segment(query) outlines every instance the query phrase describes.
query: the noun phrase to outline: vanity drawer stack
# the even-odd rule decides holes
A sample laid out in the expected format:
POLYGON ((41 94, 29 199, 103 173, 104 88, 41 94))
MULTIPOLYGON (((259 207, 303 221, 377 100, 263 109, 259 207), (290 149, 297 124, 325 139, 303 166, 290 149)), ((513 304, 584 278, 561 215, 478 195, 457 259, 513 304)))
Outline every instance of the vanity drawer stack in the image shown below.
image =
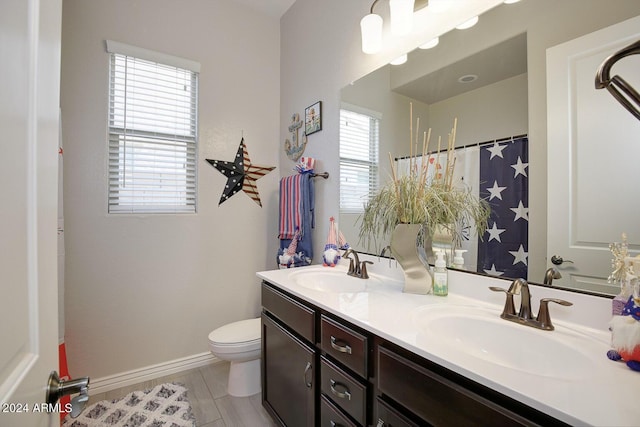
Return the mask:
POLYGON ((320 348, 322 352, 321 360, 320 383, 323 404, 338 410, 338 415, 327 410, 321 410, 321 426, 332 426, 343 425, 366 426, 369 418, 367 404, 370 393, 368 379, 370 339, 350 326, 322 314, 320 318, 320 348))
POLYGON ((441 426, 445 425, 484 426, 552 426, 564 424, 550 417, 503 396, 499 396, 496 392, 485 387, 461 379, 449 371, 415 357, 409 358, 407 354, 396 349, 389 342, 376 345, 376 371, 377 383, 376 414, 377 426, 407 427, 421 425, 441 426))

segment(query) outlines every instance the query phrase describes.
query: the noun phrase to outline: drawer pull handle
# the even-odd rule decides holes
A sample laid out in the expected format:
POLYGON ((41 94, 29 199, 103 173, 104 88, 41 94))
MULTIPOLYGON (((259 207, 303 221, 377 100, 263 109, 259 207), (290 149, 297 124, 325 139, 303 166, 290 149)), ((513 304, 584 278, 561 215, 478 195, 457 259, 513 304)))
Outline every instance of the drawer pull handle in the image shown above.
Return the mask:
POLYGON ((350 346, 348 344, 340 345, 337 343, 338 341, 334 336, 330 336, 330 343, 332 348, 338 351, 343 353, 352 354, 352 350, 350 346))
POLYGON ((307 381, 307 376, 308 372, 312 369, 312 365, 311 362, 307 362, 304 372, 303 378, 305 385, 309 388, 313 387, 312 386, 312 381, 307 381))
POLYGON ((337 382, 332 379, 330 379, 330 388, 332 393, 339 398, 344 399, 351 400, 351 394, 347 386, 341 383, 337 382), (341 392, 337 390, 337 386, 338 387, 345 389, 341 392))

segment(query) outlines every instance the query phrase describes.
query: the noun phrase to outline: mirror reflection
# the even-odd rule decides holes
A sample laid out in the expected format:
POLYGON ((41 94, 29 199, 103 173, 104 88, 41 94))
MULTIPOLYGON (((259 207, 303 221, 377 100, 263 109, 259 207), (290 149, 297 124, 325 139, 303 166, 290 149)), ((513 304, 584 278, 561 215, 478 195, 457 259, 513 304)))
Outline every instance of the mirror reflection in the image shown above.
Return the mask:
MULTIPOLYGON (((341 158, 354 156, 342 148, 356 128, 367 142, 378 146, 377 160, 359 161, 341 168, 341 182, 355 177, 348 174, 370 174, 372 179, 352 194, 341 190, 339 227, 351 245, 366 252, 379 253, 381 247, 364 248, 358 245, 359 225, 357 221, 362 204, 362 197, 369 187, 376 185, 375 176, 383 183, 390 176, 389 152, 402 165, 402 158, 410 155, 409 104, 413 111, 415 133, 415 118, 420 117, 420 131, 431 129, 431 151, 436 151, 433 142, 440 136, 445 142, 453 122, 457 117, 456 146, 461 159, 478 151, 488 151, 497 146, 502 147, 524 138, 528 145, 526 155, 520 157, 521 176, 526 174, 528 193, 519 212, 513 212, 527 228, 513 255, 500 257, 506 264, 519 265, 521 274, 510 271, 504 277, 520 276, 537 283, 550 282, 558 286, 581 288, 600 293, 615 294, 617 290, 605 282, 610 270, 606 265, 586 287, 583 281, 577 284, 578 262, 551 263, 551 257, 570 259, 566 252, 547 253, 547 227, 551 222, 547 216, 547 49, 639 15, 640 3, 631 1, 617 1, 615 10, 602 7, 603 2, 591 0, 524 0, 519 3, 502 5, 484 14, 475 27, 467 30, 455 30, 440 37, 439 44, 431 49, 418 49, 409 53, 407 63, 400 66, 386 65, 342 89, 341 140, 341 158), (575 10, 587 8, 600 11, 588 20, 575 20, 575 10), (357 127, 356 118, 362 121, 357 127)), ((598 254, 609 265, 611 258, 607 242, 618 241, 622 232, 627 232, 631 249, 637 251, 640 231, 629 219, 619 230, 620 223, 614 225, 598 243, 598 254)), ((465 269, 496 275, 504 274, 506 268, 479 262, 476 236, 471 236, 464 245, 465 269)), ((468 185, 479 185, 469 177, 479 175, 463 160, 456 167, 458 179, 468 185)), ((497 201, 503 185, 496 182, 492 192, 484 192, 483 196, 497 201)), ((631 132, 638 131, 638 125, 629 121, 622 124, 631 132)), ((499 222, 492 234, 486 234, 485 238, 501 234, 499 222)), ((364 145, 361 159, 374 154, 364 145)), ((519 173, 512 165, 507 172, 513 177, 519 173)))

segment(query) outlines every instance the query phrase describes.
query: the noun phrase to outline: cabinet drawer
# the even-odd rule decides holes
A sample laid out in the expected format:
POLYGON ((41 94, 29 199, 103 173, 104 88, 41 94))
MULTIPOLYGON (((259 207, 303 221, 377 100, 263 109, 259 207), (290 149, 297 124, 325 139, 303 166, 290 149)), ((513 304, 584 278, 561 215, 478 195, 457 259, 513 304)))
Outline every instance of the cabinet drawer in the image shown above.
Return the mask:
POLYGON ((322 350, 351 369, 363 378, 367 378, 367 364, 368 342, 367 337, 323 315, 321 317, 321 346, 322 350))
POLYGON ((351 421, 341 413, 339 409, 323 394, 321 397, 321 419, 320 426, 323 427, 359 427, 351 421))
POLYGON ((262 287, 262 304, 263 308, 279 319, 289 327, 306 339, 311 343, 315 343, 315 319, 316 313, 313 309, 302 304, 274 288, 263 282, 262 287))
POLYGON ((365 386, 325 358, 321 356, 321 391, 347 413, 362 425, 366 425, 366 408, 367 390, 365 386))
POLYGON ((378 346, 378 356, 377 371, 379 392, 397 402, 433 426, 449 425, 482 426, 509 426, 532 425, 532 423, 503 407, 465 388, 438 374, 407 359, 384 347, 378 346))
POLYGON ((418 425, 397 411, 382 400, 379 397, 376 402, 376 409, 377 417, 375 423, 376 427, 418 427, 418 425))

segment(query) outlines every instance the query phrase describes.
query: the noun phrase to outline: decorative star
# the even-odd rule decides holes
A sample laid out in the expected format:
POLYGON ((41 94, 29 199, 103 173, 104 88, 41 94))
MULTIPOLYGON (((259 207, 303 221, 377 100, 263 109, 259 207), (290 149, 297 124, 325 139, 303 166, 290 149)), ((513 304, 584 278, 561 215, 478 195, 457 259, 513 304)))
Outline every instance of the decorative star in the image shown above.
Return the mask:
POLYGON ((490 270, 484 270, 485 273, 492 276, 501 276, 505 273, 503 272, 497 271, 495 268, 495 264, 492 264, 492 266, 490 270))
POLYGON ((233 162, 226 161, 206 159, 210 164, 228 178, 218 205, 226 201, 239 191, 242 190, 260 206, 262 206, 256 184, 257 180, 276 168, 252 165, 244 142, 244 138, 242 138, 233 162))
POLYGON ((514 222, 518 220, 520 218, 524 219, 527 221, 529 220, 528 216, 529 208, 525 208, 523 205, 522 201, 519 201, 519 203, 518 207, 514 208, 510 208, 516 215, 515 214, 514 222))
POLYGON ((528 252, 524 251, 523 245, 520 245, 519 250, 517 251, 509 251, 509 252, 514 258, 513 265, 515 265, 520 262, 527 266, 527 262, 528 252))
POLYGON ((496 180, 495 182, 494 180, 494 184, 492 188, 487 188, 487 190, 490 194, 489 200, 493 200, 495 198, 502 200, 502 194, 501 196, 502 191, 506 189, 506 187, 499 187, 496 180))
POLYGON ((521 156, 518 156, 517 163, 510 166, 515 170, 514 174, 514 178, 521 174, 525 177, 527 177, 527 174, 525 169, 527 168, 529 164, 527 163, 523 163, 520 157, 521 156))
POLYGON ((505 145, 500 146, 496 141, 491 148, 487 148, 488 151, 491 152, 490 160, 497 156, 501 158, 504 158, 502 152, 507 146, 505 145))
POLYGON ((489 237, 488 241, 495 240, 499 241, 497 242, 501 242, 500 234, 506 231, 506 229, 498 229, 495 222, 494 223, 491 229, 487 228, 486 232, 489 233, 489 237))

